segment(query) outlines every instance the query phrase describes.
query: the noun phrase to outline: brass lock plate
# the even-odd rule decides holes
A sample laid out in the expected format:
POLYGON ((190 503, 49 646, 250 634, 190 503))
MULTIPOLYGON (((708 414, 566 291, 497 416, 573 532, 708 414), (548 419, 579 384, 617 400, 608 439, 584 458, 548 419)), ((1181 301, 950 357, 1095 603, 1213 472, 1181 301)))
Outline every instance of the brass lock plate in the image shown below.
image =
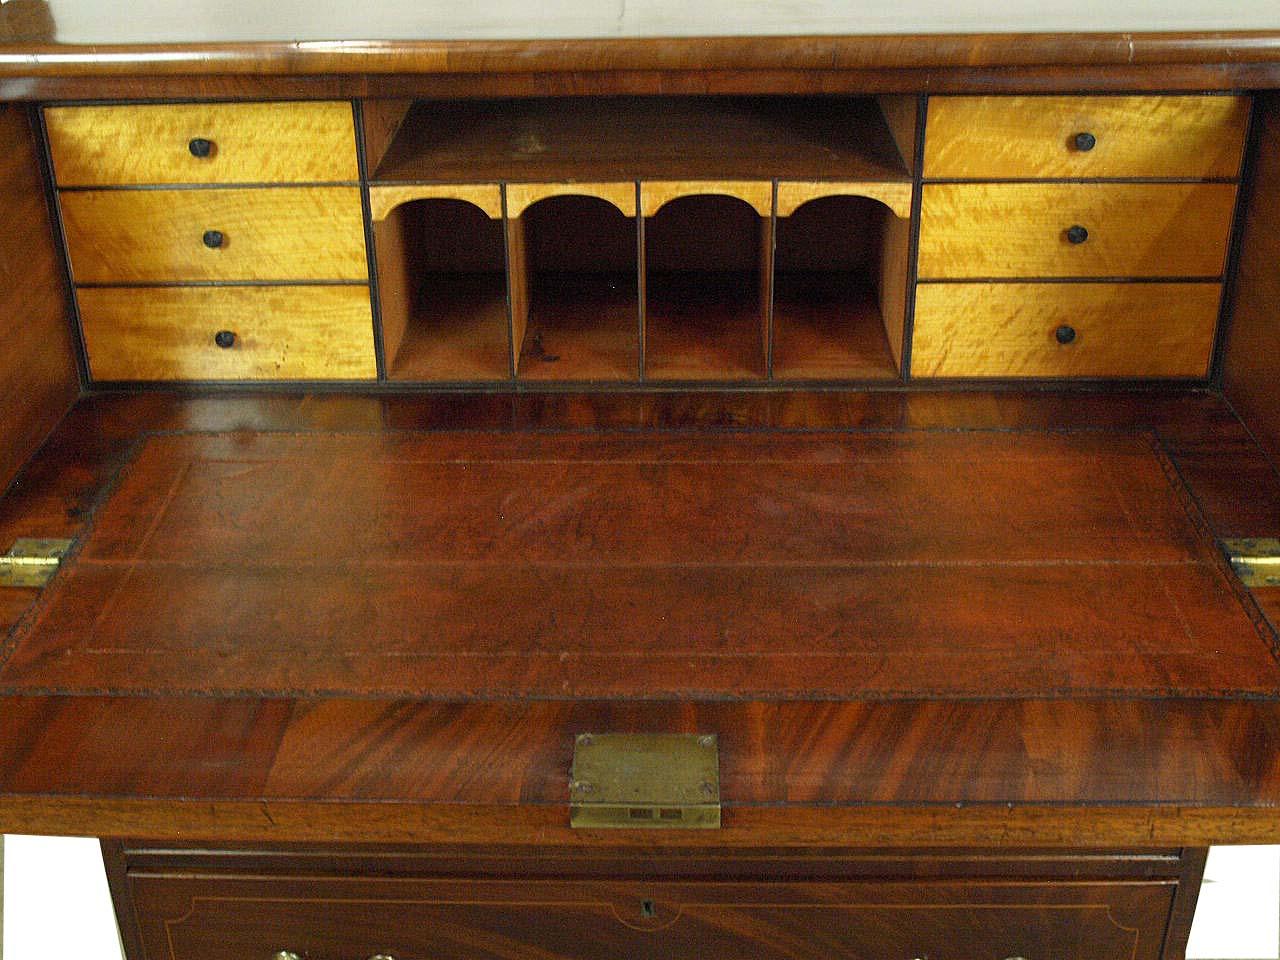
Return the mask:
POLYGON ((1244 585, 1250 588, 1280 586, 1280 539, 1274 538, 1223 539, 1222 547, 1235 571, 1244 585))
POLYGON ((69 539, 50 539, 18 538, 6 555, 0 557, 0 587, 31 588, 42 588, 50 581, 60 565, 62 559, 70 550, 74 541, 69 539))
POLYGON ((576 737, 570 788, 570 823, 573 828, 608 829, 715 829, 721 826, 718 738, 711 734, 583 734, 576 737))

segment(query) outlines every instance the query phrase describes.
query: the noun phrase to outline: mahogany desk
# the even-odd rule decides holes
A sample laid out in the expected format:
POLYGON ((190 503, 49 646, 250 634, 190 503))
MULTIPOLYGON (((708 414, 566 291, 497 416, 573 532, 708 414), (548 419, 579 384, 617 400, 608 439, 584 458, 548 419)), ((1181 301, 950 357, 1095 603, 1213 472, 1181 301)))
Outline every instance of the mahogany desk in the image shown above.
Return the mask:
MULTIPOLYGON (((533 25, 512 11, 322 11, 302 25, 258 9, 162 4, 116 22, 76 3, 0 4, 0 483, 0 551, 24 537, 61 541, 40 585, 0 587, 0 831, 100 836, 129 960, 634 957, 1181 958, 1208 844, 1280 841, 1280 592, 1264 540, 1280 536, 1280 94, 1280 35, 1238 14, 1228 33, 1194 33, 1187 6, 1174 33, 988 33, 977 14, 938 31, 910 4, 889 25, 818 5, 798 21, 706 5, 684 12, 639 2, 605 14, 562 4, 533 25)), ((1012 8, 989 30, 1055 29, 1012 8)))

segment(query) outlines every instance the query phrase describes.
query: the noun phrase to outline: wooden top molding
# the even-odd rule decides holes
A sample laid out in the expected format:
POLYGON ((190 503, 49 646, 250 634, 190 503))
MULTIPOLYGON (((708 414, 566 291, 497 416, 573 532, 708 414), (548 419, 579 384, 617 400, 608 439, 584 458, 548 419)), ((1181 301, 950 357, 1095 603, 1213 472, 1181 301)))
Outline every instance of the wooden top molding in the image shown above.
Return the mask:
POLYGON ((708 70, 720 71, 906 69, 1276 63, 1280 58, 1280 35, 1259 11, 1255 19, 1218 10, 1219 32, 1126 32, 1154 27, 1201 28, 1205 21, 1200 7, 1190 1, 1127 12, 1125 20, 1047 23, 1033 4, 989 10, 978 6, 942 20, 922 7, 884 11, 832 1, 813 5, 798 17, 761 8, 754 14, 723 2, 685 6, 678 11, 656 2, 629 4, 621 24, 611 9, 564 3, 534 18, 511 3, 498 3, 481 19, 473 8, 434 3, 423 6, 382 2, 326 11, 316 6, 300 21, 266 3, 198 1, 195 6, 152 0, 123 18, 88 0, 11 0, 0 13, 0 76, 423 74, 708 70), (1082 26, 1114 32, 1070 33, 1082 26), (730 24, 735 36, 721 35, 730 24))

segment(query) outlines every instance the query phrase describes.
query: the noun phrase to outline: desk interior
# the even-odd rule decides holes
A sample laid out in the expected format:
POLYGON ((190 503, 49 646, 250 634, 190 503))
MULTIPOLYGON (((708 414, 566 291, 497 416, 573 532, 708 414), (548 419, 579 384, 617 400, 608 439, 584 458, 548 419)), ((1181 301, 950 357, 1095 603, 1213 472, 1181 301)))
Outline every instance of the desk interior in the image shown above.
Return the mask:
POLYGON ((1273 695, 1280 683, 1273 631, 1233 580, 1191 496, 1150 431, 971 430, 563 432, 235 431, 145 433, 92 516, 78 547, 0 652, 0 692, 335 695, 461 700, 686 698, 699 700, 1127 697, 1273 695))

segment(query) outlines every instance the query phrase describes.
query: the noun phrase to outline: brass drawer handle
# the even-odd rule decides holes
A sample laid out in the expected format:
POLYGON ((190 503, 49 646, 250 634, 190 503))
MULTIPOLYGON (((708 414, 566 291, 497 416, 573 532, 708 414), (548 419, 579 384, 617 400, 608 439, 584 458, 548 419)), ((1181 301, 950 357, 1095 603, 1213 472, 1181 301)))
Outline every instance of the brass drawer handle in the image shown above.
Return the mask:
POLYGON ((1066 230, 1065 234, 1068 242, 1074 245, 1078 245, 1084 243, 1089 238, 1089 233, 1087 229, 1080 225, 1073 225, 1066 230))
MULTIPOLYGON (((1074 145, 1076 150, 1082 152, 1087 152, 1092 150, 1096 145, 1097 141, 1095 136, 1091 133, 1086 131, 1078 133, 1073 138, 1074 145)), ((1014 958, 1009 959, 1014 960, 1014 958)))
POLYGON ((272 960, 302 960, 301 956, 296 952, 288 950, 280 950, 273 955, 272 960))
POLYGON ((380 954, 375 954, 369 957, 368 960, 396 960, 396 958, 389 954, 385 954, 379 953, 380 954))
POLYGON ((194 138, 188 143, 188 148, 191 155, 198 159, 205 159, 211 157, 215 146, 213 142, 204 138, 194 138))

